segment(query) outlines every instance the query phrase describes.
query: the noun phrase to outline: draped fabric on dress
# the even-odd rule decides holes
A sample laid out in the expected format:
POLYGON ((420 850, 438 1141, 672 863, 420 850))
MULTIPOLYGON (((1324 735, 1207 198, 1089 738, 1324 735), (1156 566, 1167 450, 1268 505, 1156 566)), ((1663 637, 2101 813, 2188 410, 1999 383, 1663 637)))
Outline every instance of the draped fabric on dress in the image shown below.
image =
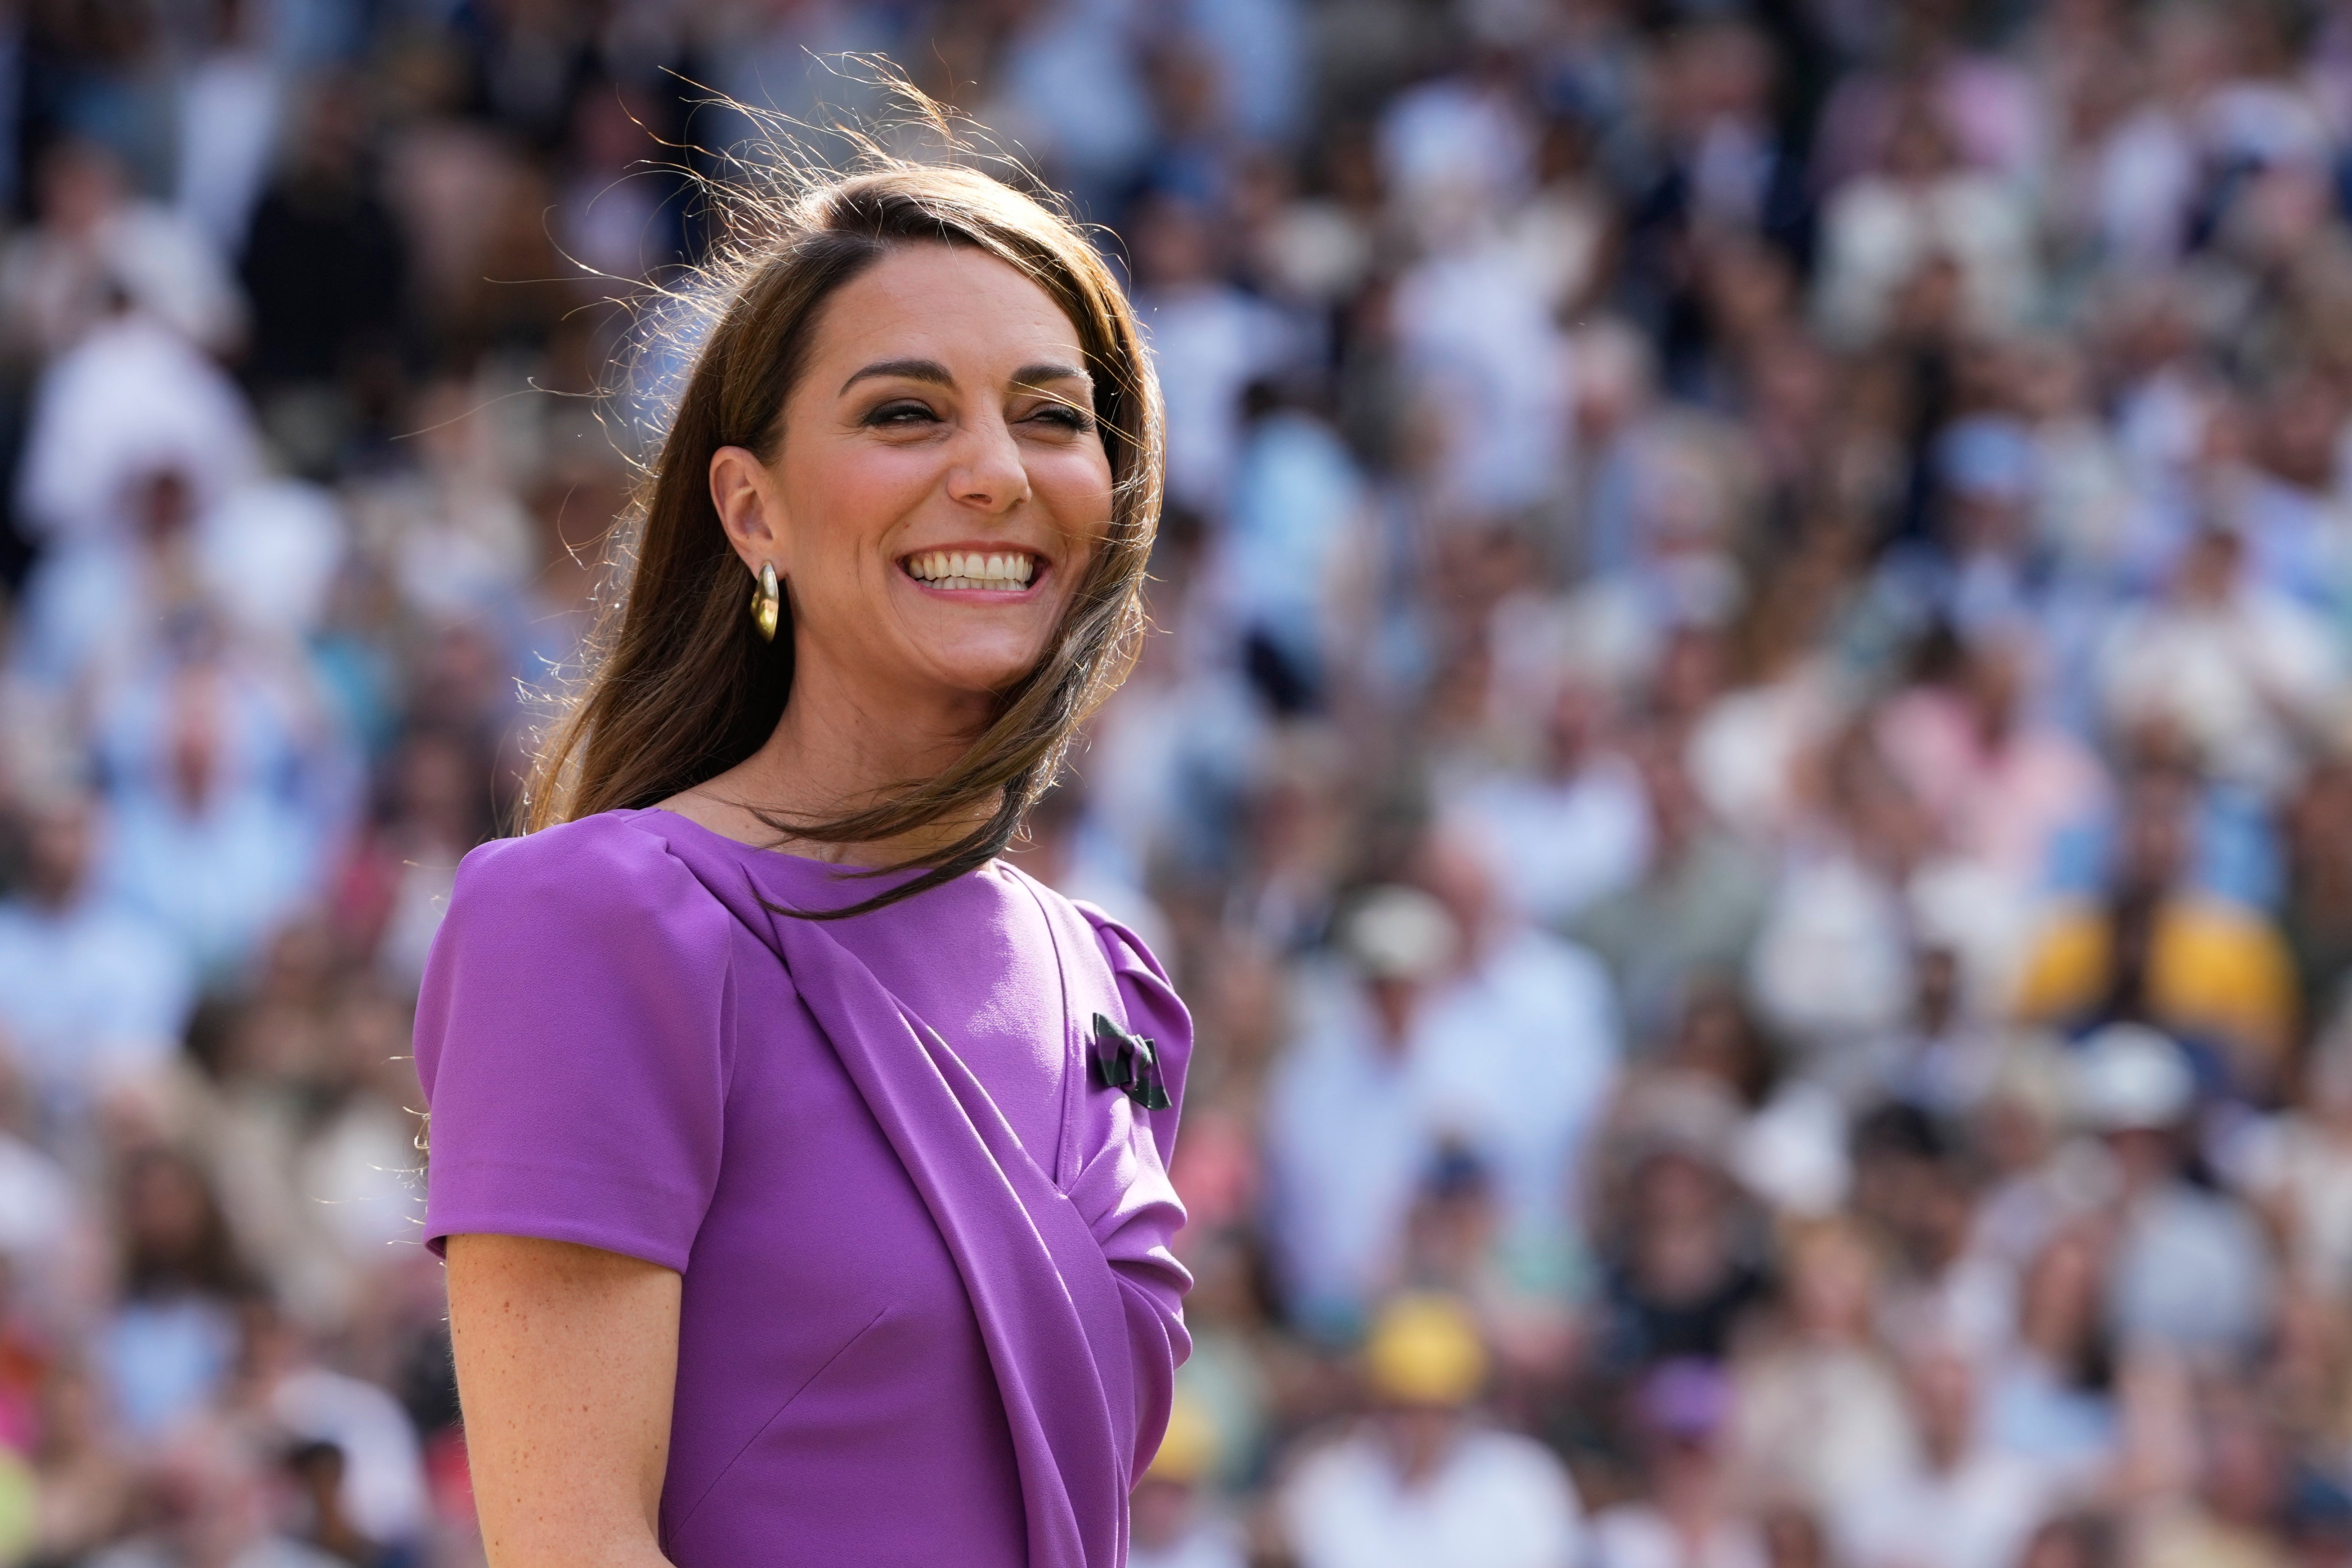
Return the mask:
MULTIPOLYGON (((1030 882, 1056 945, 1068 1062, 1060 1144, 1042 1166, 947 1040, 901 1004, 821 922, 794 917, 767 902, 739 862, 683 837, 668 847, 709 891, 772 947, 928 1206, 964 1282, 1002 1394, 1022 1483, 1032 1568, 1116 1568, 1125 1561, 1128 1492, 1156 1449, 1167 1419, 1173 1368, 1190 1351, 1180 1304, 1190 1278, 1162 1242, 1182 1221, 1167 1173, 1177 1111, 1150 1111, 1088 1079, 1080 1021, 1099 1013, 1139 1033, 1152 1023, 1131 1016, 1114 967, 1179 1005, 1138 942, 1113 921, 1030 882)), ((1168 1051, 1160 1068, 1172 1101, 1181 1106, 1186 1051, 1168 1051)))

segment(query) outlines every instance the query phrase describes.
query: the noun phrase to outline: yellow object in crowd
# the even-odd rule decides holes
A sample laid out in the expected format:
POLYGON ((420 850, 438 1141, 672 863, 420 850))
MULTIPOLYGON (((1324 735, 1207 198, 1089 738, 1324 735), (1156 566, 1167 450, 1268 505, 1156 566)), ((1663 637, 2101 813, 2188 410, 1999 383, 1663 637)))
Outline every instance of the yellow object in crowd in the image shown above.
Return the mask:
POLYGON ((1146 1473, 1148 1479, 1182 1485, 1197 1484, 1211 1471, 1216 1461, 1217 1436, 1208 1416, 1196 1402, 1180 1392, 1173 1396, 1166 1429, 1160 1447, 1146 1473))
POLYGON ((1367 1375, 1374 1396, 1393 1404, 1460 1406, 1475 1398, 1486 1380, 1489 1358, 1475 1321, 1461 1304, 1449 1297, 1423 1294, 1400 1297, 1383 1309, 1375 1321, 1364 1351, 1367 1375))
MULTIPOLYGON (((2297 1003, 2292 959, 2281 937, 2260 915, 2210 897, 2178 896, 2166 900, 2155 916, 2145 989, 2148 1022, 2179 1037, 2200 1039, 2226 1050, 2245 1068, 2262 1073, 2278 1066, 2291 1039, 2297 1003)), ((2093 903, 2069 909, 2046 928, 2030 953, 2019 995, 2017 1011, 2024 1021, 2063 1025, 2081 1019, 2106 995, 2113 983, 2113 928, 2106 910, 2093 903)))

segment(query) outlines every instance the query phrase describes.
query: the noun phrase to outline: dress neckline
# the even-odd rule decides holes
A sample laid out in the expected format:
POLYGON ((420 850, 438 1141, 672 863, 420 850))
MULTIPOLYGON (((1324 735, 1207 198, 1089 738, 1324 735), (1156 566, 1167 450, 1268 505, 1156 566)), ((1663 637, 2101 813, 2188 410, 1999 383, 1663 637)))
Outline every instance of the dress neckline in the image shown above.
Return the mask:
MULTIPOLYGON (((682 825, 687 832, 709 844, 722 847, 756 877, 770 875, 792 885, 798 898, 815 891, 831 896, 835 903, 855 903, 922 876, 926 868, 915 867, 872 876, 873 868, 833 862, 747 843, 666 807, 635 808, 632 816, 658 817, 660 831, 669 832, 671 824, 682 825)), ((992 859, 974 870, 985 872, 1000 863, 992 859)), ((965 880, 961 877, 945 887, 965 880)))

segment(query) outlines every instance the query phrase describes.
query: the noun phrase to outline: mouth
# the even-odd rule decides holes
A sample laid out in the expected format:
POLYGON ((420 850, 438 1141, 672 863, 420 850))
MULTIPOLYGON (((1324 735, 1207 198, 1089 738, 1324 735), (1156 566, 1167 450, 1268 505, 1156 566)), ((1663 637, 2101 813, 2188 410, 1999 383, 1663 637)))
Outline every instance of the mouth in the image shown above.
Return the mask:
POLYGON ((910 553, 899 559, 899 570, 924 590, 933 594, 992 601, 1019 600, 1034 593, 1051 569, 1045 557, 1027 550, 1001 548, 935 549, 910 553))

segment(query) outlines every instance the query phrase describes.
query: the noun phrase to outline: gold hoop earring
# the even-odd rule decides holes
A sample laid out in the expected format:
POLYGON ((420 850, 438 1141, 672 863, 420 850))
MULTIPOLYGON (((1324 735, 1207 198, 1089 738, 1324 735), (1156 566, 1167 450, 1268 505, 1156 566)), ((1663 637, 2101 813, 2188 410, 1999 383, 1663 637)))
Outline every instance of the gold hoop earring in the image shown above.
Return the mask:
POLYGON ((760 572, 759 585, 751 601, 751 609, 755 625, 763 640, 773 642, 780 622, 782 605, 779 581, 772 563, 763 563, 760 572))

